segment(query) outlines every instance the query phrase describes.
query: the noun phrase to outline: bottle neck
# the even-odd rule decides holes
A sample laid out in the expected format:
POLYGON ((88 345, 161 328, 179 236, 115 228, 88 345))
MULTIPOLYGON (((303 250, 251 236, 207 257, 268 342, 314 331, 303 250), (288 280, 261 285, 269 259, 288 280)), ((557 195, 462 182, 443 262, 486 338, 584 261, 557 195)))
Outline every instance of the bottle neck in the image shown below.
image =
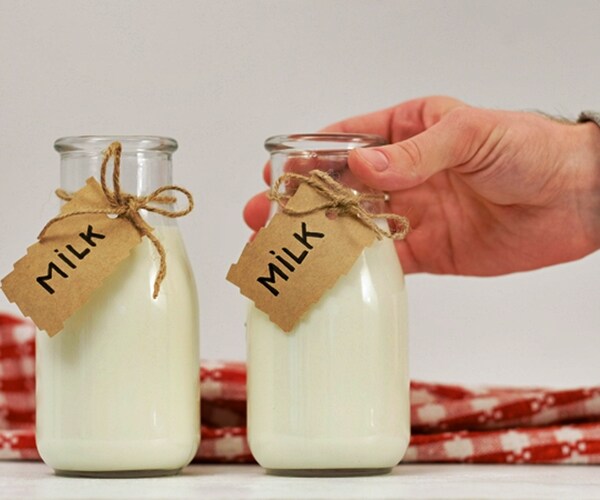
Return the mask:
MULTIPOLYGON (((172 185, 172 164, 171 153, 163 152, 148 152, 142 151, 132 152, 122 151, 120 166, 120 192, 142 197, 148 195, 160 187, 172 185)), ((83 187, 88 179, 93 176, 100 183, 103 152, 99 150, 97 154, 61 153, 60 172, 61 176, 60 187, 68 193, 73 193, 83 187)), ((176 226, 176 220, 141 209, 139 213, 151 226, 176 226)), ((109 189, 113 191, 113 163, 110 159, 106 173, 106 181, 109 189)), ((172 210, 176 207, 172 204, 161 205, 163 209, 172 210)))
MULTIPOLYGON (((122 191, 137 196, 144 196, 163 186, 172 184, 172 161, 170 153, 162 152, 145 152, 135 151, 131 152, 123 151, 121 158, 120 179, 122 191)), ((60 174, 60 187, 68 192, 74 192, 84 186, 87 179, 93 177, 100 182, 100 173, 103 156, 103 152, 99 151, 95 153, 67 152, 61 153, 60 174)), ((108 166, 107 175, 108 188, 112 189, 112 159, 108 166)))
MULTIPOLYGON (((365 199, 360 205, 369 213, 382 213, 385 209, 384 196, 381 192, 371 189, 354 176, 348 165, 348 151, 313 151, 309 152, 289 151, 277 151, 272 153, 270 158, 271 170, 271 187, 283 174, 298 174, 307 177, 311 171, 318 170, 326 173, 335 181, 345 187, 350 189, 357 195, 363 194, 376 196, 371 199, 365 199)), ((292 197, 300 183, 294 180, 281 184, 280 191, 292 197)), ((272 203, 270 213, 271 218, 281 209, 277 203, 272 203)))

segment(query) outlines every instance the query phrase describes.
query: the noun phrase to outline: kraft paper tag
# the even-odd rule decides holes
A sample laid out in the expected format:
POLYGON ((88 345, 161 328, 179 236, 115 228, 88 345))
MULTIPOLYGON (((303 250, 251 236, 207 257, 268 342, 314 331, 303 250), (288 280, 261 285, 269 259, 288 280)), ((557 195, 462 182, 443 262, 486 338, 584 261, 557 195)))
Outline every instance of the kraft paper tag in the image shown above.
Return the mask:
MULTIPOLYGON (((86 214, 66 218, 51 225, 42 239, 28 248, 25 256, 15 263, 13 271, 1 281, 3 290, 9 301, 17 304, 23 314, 30 317, 37 326, 52 336, 62 330, 64 322, 89 299, 92 294, 141 240, 139 233, 132 224, 123 218, 111 217, 105 214, 86 214)), ((82 189, 76 192, 71 200, 62 207, 61 213, 110 208, 99 183, 91 177, 82 189)))
MULTIPOLYGON (((352 216, 342 215, 330 218, 324 209, 307 215, 289 215, 279 212, 265 228, 261 229, 254 240, 246 245, 237 263, 231 266, 226 279, 239 287, 242 294, 254 301, 256 307, 265 312, 284 332, 290 332, 300 319, 340 277, 348 272, 364 248, 372 244, 376 236, 374 232, 352 216)), ((304 211, 323 202, 325 198, 307 184, 301 184, 287 206, 294 209, 304 211)))

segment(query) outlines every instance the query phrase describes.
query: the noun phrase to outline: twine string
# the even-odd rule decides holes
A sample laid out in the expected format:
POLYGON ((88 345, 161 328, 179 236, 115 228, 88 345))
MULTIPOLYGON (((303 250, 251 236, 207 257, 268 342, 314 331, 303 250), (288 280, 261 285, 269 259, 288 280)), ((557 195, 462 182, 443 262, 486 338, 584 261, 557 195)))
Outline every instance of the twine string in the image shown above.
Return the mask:
POLYGON ((269 199, 276 202, 281 208, 283 213, 290 215, 308 215, 323 210, 327 210, 340 215, 348 215, 352 216, 375 233, 378 239, 385 237, 395 240, 401 240, 405 239, 410 229, 408 217, 390 213, 372 213, 363 207, 363 203, 369 201, 385 201, 386 197, 382 194, 357 193, 351 189, 339 183, 326 173, 318 170, 312 170, 308 176, 292 173, 285 173, 277 179, 268 195, 269 199), (288 206, 287 201, 293 196, 280 191, 281 185, 290 181, 294 181, 307 184, 325 198, 323 202, 307 209, 296 209, 288 206), (377 225, 375 219, 383 219, 393 222, 394 226, 391 231, 384 229, 377 225))
MULTIPOLYGON (((161 242, 153 233, 153 227, 148 224, 139 213, 140 209, 170 218, 176 218, 184 216, 191 212, 194 206, 193 198, 190 192, 182 187, 174 185, 162 186, 146 196, 137 196, 121 191, 120 172, 120 166, 122 147, 120 142, 115 141, 106 149, 102 160, 100 177, 102 190, 107 201, 110 206, 106 208, 85 209, 66 213, 56 216, 47 223, 39 234, 38 239, 42 239, 51 225, 70 217, 91 214, 111 214, 126 219, 133 225, 140 235, 149 239, 160 257, 160 266, 154 281, 153 298, 157 299, 161 284, 167 273, 166 252, 161 242), (177 199, 173 196, 163 194, 174 191, 181 193, 187 198, 187 207, 181 210, 170 210, 151 204, 173 204, 177 199), (108 188, 106 177, 109 161, 113 157, 113 172, 112 177, 113 189, 108 188)), ((65 201, 73 200, 73 196, 62 189, 56 189, 56 196, 65 201)))

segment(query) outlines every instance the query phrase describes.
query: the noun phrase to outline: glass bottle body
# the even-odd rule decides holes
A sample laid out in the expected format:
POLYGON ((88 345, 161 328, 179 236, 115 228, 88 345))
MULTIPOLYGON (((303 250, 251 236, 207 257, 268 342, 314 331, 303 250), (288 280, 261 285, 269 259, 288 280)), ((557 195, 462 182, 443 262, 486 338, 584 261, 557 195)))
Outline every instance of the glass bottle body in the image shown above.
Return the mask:
MULTIPOLYGON (((248 429, 250 448, 258 462, 273 473, 290 474, 374 474, 387 471, 401 460, 408 444, 410 433, 407 356, 406 294, 403 274, 392 240, 379 240, 364 250, 348 273, 342 277, 299 322, 290 333, 285 333, 270 321, 266 314, 250 305, 247 322, 248 360, 248 429)), ((316 168, 326 171, 340 182, 359 191, 367 190, 352 175, 347 167, 347 152, 355 146, 373 145, 374 138, 338 136, 313 138, 294 137, 288 149, 271 151, 272 176, 274 180, 284 172, 306 173, 316 168)), ((276 138, 275 141, 288 141, 290 138, 276 138)))
MULTIPOLYGON (((151 297, 160 259, 146 237, 93 294, 90 300, 65 322, 64 330, 52 338, 39 331, 37 337, 37 426, 36 433, 38 449, 45 462, 61 474, 107 476, 143 476, 175 473, 191 461, 199 444, 199 354, 197 293, 191 269, 178 227, 172 219, 144 214, 167 253, 167 272, 157 299, 151 297)), ((123 191, 137 195, 146 195, 162 185, 171 184, 171 155, 176 147, 176 142, 157 138, 122 138, 121 182, 123 191)), ((56 147, 61 153, 61 187, 70 193, 79 189, 91 175, 98 178, 102 152, 114 138, 72 138, 57 141, 56 147)))

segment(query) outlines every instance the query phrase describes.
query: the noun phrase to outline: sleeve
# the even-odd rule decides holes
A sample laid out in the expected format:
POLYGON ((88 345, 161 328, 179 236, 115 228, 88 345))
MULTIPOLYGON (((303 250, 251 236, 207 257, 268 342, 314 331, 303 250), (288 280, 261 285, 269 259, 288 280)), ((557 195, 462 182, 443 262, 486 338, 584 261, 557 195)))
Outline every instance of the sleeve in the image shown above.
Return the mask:
POLYGON ((597 125, 600 126, 600 112, 594 111, 584 111, 580 113, 580 114, 577 121, 579 123, 589 122, 593 122, 597 125))

